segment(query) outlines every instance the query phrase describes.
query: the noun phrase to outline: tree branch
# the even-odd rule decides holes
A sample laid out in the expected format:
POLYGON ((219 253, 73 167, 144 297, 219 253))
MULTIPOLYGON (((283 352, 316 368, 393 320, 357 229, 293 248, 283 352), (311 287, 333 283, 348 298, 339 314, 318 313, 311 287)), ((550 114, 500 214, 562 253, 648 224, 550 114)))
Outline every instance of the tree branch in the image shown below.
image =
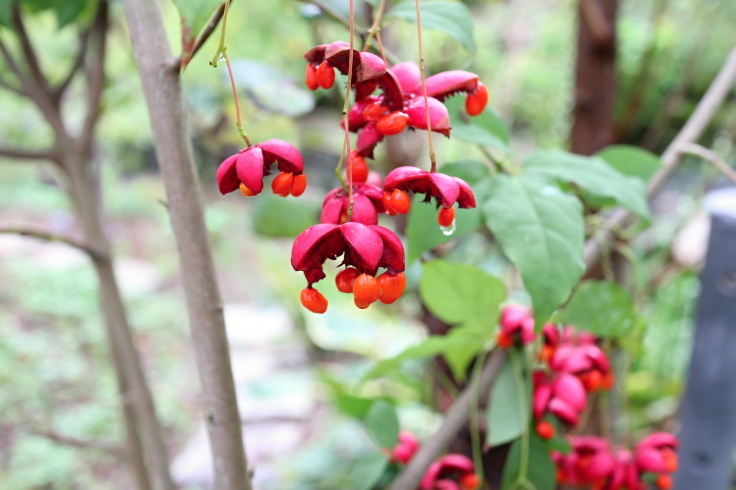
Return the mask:
MULTIPOLYGON (((716 77, 684 126, 665 150, 661 158, 663 165, 659 171, 650 179, 647 190, 647 195, 651 199, 675 171, 680 161, 681 151, 683 146, 698 140, 711 121, 716 112, 732 89, 736 79, 736 48, 734 48, 716 77)), ((618 209, 610 213, 602 228, 597 231, 586 243, 584 254, 584 260, 589 271, 598 264, 602 248, 609 247, 615 238, 615 234, 610 230, 623 228, 634 220, 634 214, 622 209, 618 209)))
POLYGON ((37 160, 50 160, 55 161, 54 153, 50 150, 34 151, 12 148, 0 147, 0 156, 16 159, 37 160))
POLYGON ((53 129, 57 139, 66 138, 67 134, 58 107, 53 101, 53 94, 50 93, 46 84, 40 85, 36 82, 34 78, 30 77, 22 70, 1 39, 0 40, 0 54, 10 70, 18 79, 21 83, 23 94, 29 97, 36 105, 53 129))
POLYGON ((32 429, 25 430, 30 434, 48 439, 58 443, 78 448, 100 450, 121 458, 126 456, 124 448, 120 445, 112 442, 97 441, 78 438, 60 434, 52 431, 48 431, 32 429))
POLYGON ((59 100, 74 78, 83 65, 87 51, 90 37, 93 27, 88 28, 80 36, 78 50, 75 59, 66 76, 58 86, 53 90, 56 100, 59 100))
POLYGON ((47 231, 19 226, 6 226, 0 228, 0 234, 14 234, 22 236, 34 238, 45 241, 63 243, 79 250, 85 253, 94 259, 104 258, 106 254, 88 244, 69 236, 61 234, 57 234, 47 231))
POLYGON ((106 55, 106 38, 108 26, 108 2, 101 2, 90 30, 93 35, 96 43, 94 57, 90 64, 88 71, 87 95, 87 110, 80 135, 78 140, 83 154, 87 155, 91 145, 94 131, 100 112, 100 103, 105 81, 104 62, 106 55))
POLYGON ((733 183, 736 185, 736 171, 732 168, 720 157, 714 152, 700 145, 693 143, 686 143, 680 146, 680 152, 695 155, 711 163, 733 183))
MULTIPOLYGON (((182 53, 175 59, 174 63, 182 72, 191 60, 197 53, 203 45, 208 39, 217 27, 224 14, 225 8, 225 3, 221 2, 210 21, 195 41, 192 47, 191 53, 186 56, 182 53)), ((232 1, 229 3, 232 5, 232 1)))
POLYGON ((195 168, 190 137, 187 128, 179 69, 172 69, 169 61, 173 58, 167 37, 159 4, 148 0, 124 0, 123 5, 128 22, 133 49, 147 104, 157 158, 166 190, 169 214, 177 245, 182 278, 198 372, 204 393, 203 406, 212 454, 214 480, 213 487, 219 490, 252 490, 248 471, 226 329, 222 309, 222 302, 204 216, 200 185, 195 168))
POLYGON ((22 50, 32 76, 38 86, 46 92, 49 92, 47 81, 41 70, 39 60, 21 17, 20 12, 20 7, 16 4, 13 8, 12 15, 12 19, 15 30, 21 45, 22 50))
POLYGON ((391 486, 391 490, 413 490, 417 488, 427 468, 450 444, 469 419, 471 406, 474 397, 473 391, 477 389, 478 399, 486 397, 498 374, 507 354, 505 350, 497 348, 490 353, 483 368, 476 387, 472 383, 465 387, 446 414, 443 424, 434 435, 423 444, 391 486))

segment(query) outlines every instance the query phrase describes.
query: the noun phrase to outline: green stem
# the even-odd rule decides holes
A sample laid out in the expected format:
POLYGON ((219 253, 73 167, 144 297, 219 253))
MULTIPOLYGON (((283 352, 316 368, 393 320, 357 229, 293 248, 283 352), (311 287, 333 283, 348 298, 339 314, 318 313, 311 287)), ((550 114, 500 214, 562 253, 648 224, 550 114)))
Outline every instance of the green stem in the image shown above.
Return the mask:
POLYGON ((519 357, 521 348, 517 347, 513 347, 509 351, 512 367, 517 388, 517 394, 521 412, 522 426, 520 457, 519 472, 516 480, 515 485, 526 489, 530 483, 527 476, 529 460, 529 416, 528 418, 529 403, 526 397, 527 387, 523 368, 523 364, 519 357))
POLYGON ((472 371, 471 388, 470 424, 469 427, 471 438, 472 454, 476 473, 483 482, 484 475, 482 458, 479 435, 479 382, 484 360, 487 354, 486 350, 482 350, 476 357, 475 364, 472 371))
POLYGON ((345 192, 348 192, 348 186, 345 178, 342 173, 343 161, 344 163, 346 149, 345 145, 343 145, 340 158, 339 159, 338 164, 335 170, 335 174, 345 192))
POLYGON ((477 145, 477 147, 486 158, 486 162, 492 174, 497 174, 500 170, 499 165, 494 157, 485 147, 481 145, 477 145))

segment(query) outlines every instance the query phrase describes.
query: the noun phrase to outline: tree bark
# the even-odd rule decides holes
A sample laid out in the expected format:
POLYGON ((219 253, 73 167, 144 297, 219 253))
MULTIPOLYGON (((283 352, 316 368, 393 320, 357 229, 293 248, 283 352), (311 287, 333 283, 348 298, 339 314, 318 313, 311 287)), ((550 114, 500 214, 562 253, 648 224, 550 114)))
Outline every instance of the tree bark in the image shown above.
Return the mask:
MULTIPOLYGON (((90 257, 99 282, 102 310, 116 373, 128 434, 130 453, 130 461, 134 468, 139 488, 151 488, 150 481, 144 481, 144 474, 153 482, 153 489, 174 490, 175 486, 170 474, 166 446, 163 439, 153 403, 153 398, 144 374, 140 357, 136 349, 114 269, 110 246, 104 229, 98 185, 99 180, 93 167, 90 155, 79 155, 71 152, 61 159, 69 180, 69 193, 85 239, 99 254, 90 257)), ((66 146, 72 146, 70 141, 66 146)))
POLYGON ((613 142, 614 129, 613 118, 613 109, 616 92, 616 38, 615 34, 618 0, 580 0, 578 7, 578 50, 576 66, 575 97, 571 135, 571 149, 573 153, 591 155, 613 142))
MULTIPOLYGON (((135 481, 139 489, 173 490, 175 487, 170 475, 166 449, 140 359, 134 344, 124 305, 114 271, 110 245, 105 234, 98 175, 91 149, 100 110, 100 102, 105 79, 106 39, 108 28, 108 4, 102 0, 90 28, 82 35, 76 59, 65 80, 54 89, 42 71, 35 51, 18 6, 13 8, 13 28, 25 59, 30 69, 30 74, 23 70, 5 45, 0 41, 0 53, 23 88, 21 92, 35 103, 54 131, 55 145, 46 156, 59 166, 67 178, 69 196, 73 204, 75 215, 84 236, 83 245, 68 240, 62 240, 85 251, 89 255, 98 278, 103 315, 119 392, 124 423, 126 428, 128 457, 133 469, 135 481), (61 114, 61 102, 63 93, 86 60, 87 69, 87 109, 80 134, 75 137, 71 136, 61 114)), ((24 158, 40 158, 32 153, 17 153, 13 156, 24 158)))
POLYGON ((166 188, 170 217, 177 244, 198 370, 205 397, 207 428, 213 455, 215 485, 217 489, 251 489, 243 443, 241 424, 237 403, 221 300, 204 219, 199 183, 195 169, 183 106, 179 67, 168 44, 158 3, 145 0, 124 0, 124 6, 129 25, 133 47, 149 110, 157 158, 166 188))

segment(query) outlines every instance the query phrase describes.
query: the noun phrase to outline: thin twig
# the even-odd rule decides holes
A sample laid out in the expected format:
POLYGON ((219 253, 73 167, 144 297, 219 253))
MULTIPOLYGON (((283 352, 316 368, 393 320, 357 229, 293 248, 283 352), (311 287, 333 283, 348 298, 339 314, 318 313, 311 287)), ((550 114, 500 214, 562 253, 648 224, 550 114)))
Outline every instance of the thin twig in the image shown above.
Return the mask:
MULTIPOLYGON (((441 452, 446 449, 469 419, 473 397, 473 392, 476 388, 471 384, 465 388, 447 412, 443 423, 436 433, 424 443, 416 454, 391 486, 391 490, 412 490, 416 489, 425 471, 441 452)), ((480 399, 487 395, 507 356, 506 350, 496 348, 490 354, 487 359, 479 378, 477 386, 477 395, 480 399)))
POLYGON ((45 241, 63 243, 79 250, 94 258, 100 258, 104 256, 104 253, 90 245, 67 235, 53 233, 48 231, 35 229, 21 226, 6 226, 0 228, 0 234, 12 234, 39 239, 45 241))
MULTIPOLYGON (((385 10, 386 0, 381 0, 373 23, 368 30, 368 36, 363 45, 362 51, 368 51, 373 37, 377 35, 380 30, 380 26, 384 10, 385 10)), ((384 61, 388 65, 386 60, 384 55, 384 61)))
POLYGON ((83 449, 92 449, 106 452, 118 457, 124 457, 126 452, 124 448, 120 445, 112 442, 98 441, 78 438, 61 434, 51 431, 32 429, 28 429, 25 431, 32 435, 37 436, 62 444, 83 449))
MULTIPOLYGON (((87 78, 87 109, 79 139, 79 143, 85 154, 88 154, 92 143, 94 131, 100 114, 101 98, 105 80, 104 63, 100 60, 106 60, 106 38, 108 27, 107 2, 101 2, 91 28, 90 29, 96 39, 94 62, 90 63, 87 78)), ((87 48, 86 42, 80 49, 87 48)))
POLYGON ((79 37, 78 49, 76 57, 66 76, 58 86, 54 90, 56 99, 59 100, 74 78, 83 65, 86 56, 90 35, 94 27, 85 30, 79 37))
MULTIPOLYGON (((220 21, 223 17, 225 10, 226 2, 221 2, 211 19, 202 32, 196 39, 189 54, 185 57, 183 53, 178 56, 174 61, 174 65, 178 66, 181 71, 183 71, 191 60, 193 58, 216 29, 220 21)), ((230 0, 231 5, 233 0, 230 0)))
MULTIPOLYGON (((53 97, 46 84, 39 85, 33 77, 29 77, 19 66, 15 59, 0 38, 0 53, 10 71, 15 75, 23 88, 23 94, 29 97, 36 105, 53 129, 57 139, 68 136, 57 106, 54 102, 53 97)), ((33 49, 29 41, 23 44, 28 49, 33 49)))
POLYGON ((431 165, 431 172, 436 172, 436 158, 434 149, 430 113, 426 83, 424 59, 423 48, 423 40, 421 22, 421 12, 419 0, 415 0, 416 12, 419 58, 420 72, 425 108, 430 159, 431 165))
MULTIPOLYGON (((675 171, 680 161, 681 151, 683 145, 697 141, 703 132, 710 123, 717 110, 731 91, 736 80, 736 48, 734 48, 721 69, 685 125, 666 149, 661 158, 663 165, 659 171, 650 179, 647 189, 647 195, 651 199, 675 171)), ((610 229, 622 229, 632 222, 634 218, 634 214, 621 208, 611 212, 606 220, 606 226, 601 229, 585 243, 584 260, 589 272, 598 262, 604 247, 609 247, 614 240, 616 235, 610 229)))
POLYGON ((13 24, 23 52, 25 60, 35 81, 44 91, 48 91, 47 81, 40 67, 40 62, 21 17, 20 12, 20 7, 16 4, 13 8, 13 24))
POLYGON ((349 128, 348 115, 348 111, 353 74, 354 62, 354 41, 355 33, 354 10, 354 0, 350 0, 349 6, 350 8, 350 17, 349 21, 350 33, 350 42, 348 66, 346 94, 343 109, 343 113, 345 132, 345 144, 344 149, 348 159, 348 163, 346 167, 348 192, 348 221, 352 218, 354 202, 353 185, 353 172, 352 165, 350 161, 351 146, 349 128))
POLYGON ((714 152, 702 146, 695 143, 686 143, 680 146, 680 152, 690 154, 701 157, 703 159, 711 163, 733 183, 736 185, 736 171, 732 168, 720 157, 714 152))
POLYGON ((33 151, 14 148, 0 147, 0 156, 14 159, 33 160, 53 160, 54 158, 53 152, 50 150, 33 151))

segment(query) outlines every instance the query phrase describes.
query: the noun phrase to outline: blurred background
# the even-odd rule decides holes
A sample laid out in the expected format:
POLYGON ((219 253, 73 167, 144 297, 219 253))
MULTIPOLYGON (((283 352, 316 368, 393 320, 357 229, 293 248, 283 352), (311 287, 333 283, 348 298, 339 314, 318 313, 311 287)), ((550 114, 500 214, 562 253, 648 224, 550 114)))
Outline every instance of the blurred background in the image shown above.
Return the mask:
MULTIPOLYGON (((314 45, 347 38, 347 29, 307 2, 291 0, 234 1, 228 23, 228 47, 239 88, 245 125, 253 141, 280 137, 297 145, 303 152, 311 185, 299 201, 266 195, 248 201, 237 195, 220 196, 213 178, 219 163, 241 147, 226 70, 207 65, 218 44, 213 35, 183 74, 188 121, 206 201, 206 217, 222 290, 248 454, 258 489, 354 488, 372 444, 355 415, 365 414, 366 399, 390 392, 403 427, 428 436, 440 419, 427 405, 427 371, 421 362, 402 364, 402 382, 377 380, 354 387, 375 360, 393 355, 426 336, 417 295, 411 293, 394 305, 359 311, 331 285, 323 288, 332 306, 324 316, 310 315, 297 304, 303 278, 288 263, 292 238, 317 221, 322 196, 337 184, 333 173, 343 141, 338 121, 344 76, 331 91, 310 92, 303 86, 304 54, 314 45)), ((124 430, 99 302, 97 277, 85 254, 62 243, 51 243, 12 233, 0 233, 0 488, 7 489, 132 488, 130 477, 121 457, 124 430)), ((120 2, 110 2, 105 82, 91 155, 99 174, 104 228, 112 244, 118 281, 163 428, 175 480, 185 488, 205 487, 211 477, 198 386, 180 280, 180 272, 152 145, 148 116, 120 2)), ((570 147, 578 26, 576 0, 464 1, 473 13, 475 51, 440 30, 425 30, 427 72, 463 68, 478 73, 491 92, 491 104, 508 127, 513 159, 519 161, 534 148, 570 147)), ((733 47, 736 3, 726 0, 620 0, 618 8, 613 142, 635 145, 660 154, 691 113, 733 47)), ((639 266, 630 285, 646 329, 633 349, 627 388, 636 427, 666 424, 676 409, 690 348, 692 315, 707 226, 701 210, 701 195, 724 182, 718 171, 694 158, 687 161, 654 203, 654 224, 631 245, 639 266)), ((0 231, 26 226, 74 236, 81 231, 57 164, 40 158, 26 159, 0 153, 0 231)), ((81 32, 91 23, 97 2, 69 1, 73 12, 31 1, 21 3, 24 22, 46 77, 53 85, 63 81, 75 58, 81 32)), ((0 146, 34 152, 52 145, 55 132, 31 100, 19 93, 6 59, 0 62, 0 146)), ((513 279, 497 248, 477 231, 443 247, 446 255, 469 261, 494 274, 513 279)), ((378 148, 376 170, 425 160, 424 133, 400 135, 378 148)), ((720 110, 701 143, 733 163, 736 116, 732 97, 720 110)), ((63 122, 74 135, 83 130, 89 95, 87 81, 81 74, 72 79, 63 97, 63 122)), ((388 15, 382 33, 385 46, 400 59, 417 60, 414 24, 388 15)), ((476 148, 463 142, 436 138, 442 164, 475 157, 476 148)), ((172 2, 162 1, 172 46, 179 46, 180 20, 172 2)), ((0 27, 0 37, 11 52, 28 61, 9 27, 0 27)), ((359 2, 359 22, 368 26, 370 10, 359 2)), ((324 2, 345 14, 347 1, 324 2)), ((408 269, 411 290, 417 279, 416 263, 408 269)))

